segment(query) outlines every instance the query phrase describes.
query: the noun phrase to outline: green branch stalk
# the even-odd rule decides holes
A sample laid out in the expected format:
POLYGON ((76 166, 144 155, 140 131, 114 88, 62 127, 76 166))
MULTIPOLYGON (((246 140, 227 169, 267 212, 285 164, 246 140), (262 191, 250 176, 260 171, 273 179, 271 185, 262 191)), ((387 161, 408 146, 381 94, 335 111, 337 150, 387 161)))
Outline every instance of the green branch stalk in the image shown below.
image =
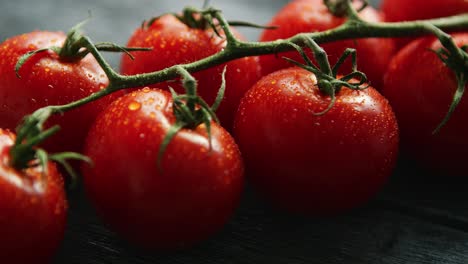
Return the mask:
MULTIPOLYGON (((393 23, 372 23, 361 20, 356 10, 351 6, 351 0, 341 0, 336 3, 341 6, 334 8, 329 6, 330 10, 336 10, 341 13, 335 15, 347 17, 346 22, 338 27, 327 31, 298 34, 290 38, 266 42, 247 42, 237 39, 231 31, 229 22, 225 19, 220 10, 210 8, 203 10, 192 8, 186 8, 183 12, 205 16, 213 20, 210 25, 214 26, 214 20, 225 34, 226 46, 222 51, 200 60, 185 64, 175 65, 162 70, 149 73, 128 76, 122 75, 115 71, 103 57, 100 50, 118 50, 126 52, 137 50, 145 50, 138 48, 123 48, 119 46, 94 44, 88 37, 72 31, 72 45, 75 51, 82 51, 90 54, 94 57, 109 79, 109 83, 107 87, 82 99, 63 105, 52 105, 41 108, 25 118, 17 130, 28 137, 26 142, 36 137, 41 139, 52 136, 42 129, 42 126, 51 114, 63 113, 99 99, 116 91, 128 88, 146 86, 174 79, 181 76, 181 72, 188 74, 199 71, 243 57, 263 55, 295 50, 303 54, 299 47, 312 47, 317 62, 325 78, 329 75, 332 79, 330 66, 326 55, 318 45, 324 43, 349 39, 419 36, 432 34, 438 38, 448 53, 453 65, 457 65, 453 71, 458 72, 466 72, 467 53, 456 46, 447 31, 460 31, 468 29, 468 14, 436 19, 393 23)), ((20 167, 27 166, 28 160, 36 153, 34 149, 26 143, 17 141, 12 149, 17 151, 11 154, 19 160, 20 167), (19 155, 19 153, 29 153, 29 155, 19 155)), ((463 94, 464 85, 459 85, 459 89, 454 97, 451 107, 441 125, 445 123, 463 94)), ((215 28, 215 32, 220 29, 215 28)))
POLYGON ((99 92, 82 99, 65 105, 55 106, 49 106, 53 113, 62 113, 85 104, 122 89, 145 86, 177 78, 181 67, 191 73, 199 71, 243 57, 271 54, 294 50, 290 43, 305 46, 304 40, 308 38, 312 39, 318 44, 342 40, 375 37, 387 38, 392 37, 422 36, 431 34, 435 34, 434 28, 444 31, 468 30, 468 14, 436 19, 406 22, 386 23, 371 23, 360 20, 352 19, 337 28, 321 32, 307 33, 301 33, 287 39, 264 42, 246 42, 238 40, 233 36, 228 23, 220 13, 216 11, 215 15, 226 35, 227 43, 226 48, 220 52, 200 60, 191 63, 176 65, 156 72, 126 76, 118 74, 106 61, 88 37, 82 37, 81 42, 97 60, 109 79, 109 86, 99 92))

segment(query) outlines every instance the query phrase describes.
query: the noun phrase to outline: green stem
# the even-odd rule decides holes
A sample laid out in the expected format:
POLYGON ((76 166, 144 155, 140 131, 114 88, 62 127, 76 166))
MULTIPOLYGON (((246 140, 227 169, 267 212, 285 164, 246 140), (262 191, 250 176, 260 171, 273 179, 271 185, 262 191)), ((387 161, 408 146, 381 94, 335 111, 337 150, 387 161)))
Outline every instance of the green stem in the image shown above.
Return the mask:
POLYGON ((195 112, 196 105, 197 87, 197 82, 195 78, 185 69, 182 67, 177 67, 177 71, 180 76, 182 76, 183 86, 186 90, 186 94, 189 96, 187 100, 187 106, 189 110, 191 113, 195 112))
POLYGON ((98 49, 90 39, 89 37, 83 36, 80 40, 80 42, 81 46, 85 47, 95 58, 99 64, 102 68, 109 79, 110 83, 109 85, 110 87, 114 81, 119 79, 118 78, 118 73, 114 71, 112 67, 110 65, 104 58, 98 49))
POLYGON ((368 23, 368 22, 345 24, 335 29, 319 32, 298 34, 288 39, 265 42, 245 42, 239 41, 235 48, 229 48, 213 55, 195 62, 175 66, 159 71, 131 76, 118 76, 120 90, 129 87, 145 86, 175 78, 178 74, 177 67, 182 67, 189 72, 196 72, 202 70, 227 62, 231 60, 248 56, 253 56, 277 53, 279 52, 290 51, 294 49, 289 43, 293 43, 304 47, 304 36, 311 38, 318 44, 341 40, 374 37, 395 37, 420 36, 434 33, 428 29, 427 25, 430 24, 444 31, 450 31, 468 29, 468 14, 444 18, 421 21, 390 23, 368 23))
POLYGON ((307 46, 310 47, 319 66, 322 73, 326 75, 330 75, 332 74, 332 70, 329 61, 327 57, 327 54, 324 49, 317 44, 313 39, 309 38, 308 37, 305 41, 307 46))
POLYGON ((264 42, 244 42, 236 39, 230 30, 227 22, 220 14, 216 13, 215 17, 219 22, 225 33, 228 42, 226 48, 218 53, 200 60, 190 63, 173 66, 156 72, 127 76, 121 75, 114 71, 88 37, 82 37, 81 40, 103 69, 108 77, 110 82, 107 88, 100 91, 80 100, 68 104, 62 105, 50 106, 54 113, 64 112, 98 99, 120 89, 145 86, 173 79, 179 76, 182 69, 191 73, 199 71, 236 59, 244 57, 278 53, 281 52, 295 50, 291 43, 305 47, 304 39, 310 38, 318 44, 341 40, 374 37, 405 37, 410 36, 414 37, 423 35, 434 34, 434 27, 442 31, 452 31, 468 29, 468 14, 430 20, 392 23, 371 23, 362 21, 351 23, 346 23, 337 28, 321 32, 307 33, 301 33, 287 39, 264 42))
POLYGON ((227 42, 226 48, 224 49, 228 49, 231 50, 231 51, 237 47, 240 42, 235 36, 231 29, 229 24, 227 20, 221 14, 221 12, 216 12, 214 16, 218 21, 225 34, 227 42))
MULTIPOLYGON (((67 104, 46 106, 25 117, 23 124, 18 129, 18 137, 11 151, 13 167, 20 169, 27 168, 32 160, 38 158, 44 167, 48 159, 46 152, 35 146, 58 131, 58 126, 43 131, 43 125, 51 114, 62 113, 99 99, 118 90, 149 85, 181 77, 187 94, 179 96, 171 89, 174 99, 174 113, 179 120, 165 137, 158 156, 158 165, 161 169, 161 157, 172 138, 183 127, 195 127, 204 122, 206 126, 211 148, 211 120, 217 120, 214 111, 223 97, 225 86, 224 76, 216 101, 211 108, 203 99, 197 96, 197 84, 191 73, 199 71, 240 58, 296 50, 302 55, 308 65, 299 65, 317 74, 319 88, 331 96, 330 105, 322 114, 329 110, 335 101, 335 93, 343 86, 357 90, 367 81, 364 73, 356 71, 355 57, 351 58, 353 62, 353 72, 339 79, 335 79, 338 66, 349 56, 355 56, 354 50, 345 52, 337 65, 331 68, 325 53, 318 44, 342 40, 375 37, 413 37, 432 34, 438 38, 447 51, 442 51, 439 55, 446 64, 456 71, 459 85, 450 109, 442 124, 444 124, 464 93, 464 85, 467 81, 466 72, 468 55, 457 47, 450 36, 445 31, 468 30, 468 14, 431 20, 393 23, 369 23, 360 19, 357 12, 351 5, 351 0, 340 0, 341 6, 334 6, 337 12, 346 11, 345 15, 348 19, 345 23, 334 29, 321 32, 305 33, 298 34, 288 39, 265 42, 246 42, 238 40, 230 29, 229 23, 218 10, 210 8, 200 12, 195 9, 186 9, 185 19, 196 26, 197 22, 192 14, 203 14, 205 21, 219 36, 218 25, 223 30, 227 45, 223 50, 209 57, 190 63, 173 66, 156 72, 126 76, 117 73, 101 55, 100 50, 124 51, 143 50, 142 48, 130 49, 107 43, 95 44, 87 37, 79 33, 78 26, 69 33, 66 44, 60 50, 60 55, 70 60, 79 59, 89 53, 93 55, 109 79, 108 87, 81 99, 67 104), (300 47, 308 47, 312 49, 320 69, 313 64, 300 47), (348 79, 357 77, 360 83, 348 83, 348 79)), ((67 154, 50 156, 67 168, 71 168, 64 158, 76 158, 76 156, 67 154)), ((23 60, 27 60, 32 54, 26 54, 23 60)), ((17 73, 21 65, 21 59, 16 69, 17 73)))
POLYGON ((90 95, 89 96, 70 103, 62 105, 51 105, 46 107, 50 108, 53 114, 62 113, 68 111, 86 104, 99 99, 114 92, 115 90, 110 84, 108 87, 90 95))

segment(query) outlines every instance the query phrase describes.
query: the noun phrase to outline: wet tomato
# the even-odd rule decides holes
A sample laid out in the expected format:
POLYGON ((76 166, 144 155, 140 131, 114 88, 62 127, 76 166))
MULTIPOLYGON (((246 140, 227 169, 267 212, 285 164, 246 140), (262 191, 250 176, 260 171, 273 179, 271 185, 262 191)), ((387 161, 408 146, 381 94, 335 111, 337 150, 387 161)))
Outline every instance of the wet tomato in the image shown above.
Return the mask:
POLYGON ((2 263, 8 263, 29 264, 33 263, 46 264, 50 262, 63 238, 66 220, 67 204, 62 178, 54 164, 49 161, 46 169, 41 166, 37 166, 21 170, 17 170, 10 165, 11 159, 9 151, 15 140, 15 135, 7 130, 0 129, 0 248, 1 246, 0 257, 2 263))
POLYGON ((363 205, 377 193, 390 175, 395 164, 398 150, 398 129, 395 116, 387 100, 374 89, 370 88, 360 91, 354 91, 344 88, 336 94, 336 103, 329 111, 322 115, 313 114, 323 111, 329 105, 331 98, 319 92, 315 75, 301 68, 294 67, 277 71, 266 76, 253 86, 242 100, 235 120, 234 133, 244 158, 246 166, 246 175, 260 192, 275 205, 292 212, 314 215, 327 215, 341 213, 352 208, 363 205))
MULTIPOLYGON (((466 175, 468 168, 464 159, 468 156, 468 141, 466 137, 468 130, 466 123, 466 116, 468 112, 468 101, 465 95, 447 123, 438 133, 432 134, 446 114, 452 101, 453 96, 457 88, 457 83, 455 75, 438 57, 432 50, 437 50, 442 47, 440 43, 435 37, 428 37, 413 41, 403 48, 393 59, 385 76, 384 94, 389 100, 395 111, 401 129, 402 151, 411 159, 416 161, 425 168, 447 175, 466 175)), ((453 34, 454 42, 460 47, 468 44, 468 33, 453 34)))
MULTIPOLYGON (((82 60, 68 61, 62 59, 54 52, 41 52, 31 57, 19 70, 20 78, 15 75, 15 66, 20 56, 34 50, 62 45, 66 37, 64 33, 58 32, 37 31, 9 38, 0 45, 0 127, 15 129, 25 115, 29 114, 41 107, 48 105, 56 105, 69 103, 87 96, 102 89, 108 84, 108 80, 103 71, 93 57, 89 55, 82 60)), ((52 140, 46 141, 44 147, 50 152, 69 151, 81 151, 87 131, 96 116, 117 95, 112 95, 108 97, 71 111, 63 115, 52 116, 46 125, 59 124, 62 129, 52 140)))
POLYGON ((214 122, 211 127, 212 139, 212 149, 210 149, 205 125, 200 125, 193 129, 184 128, 178 132, 169 144, 161 161, 161 168, 157 166, 158 154, 162 141, 175 121, 172 106, 172 99, 169 92, 144 88, 117 99, 98 117, 87 138, 85 154, 93 160, 94 167, 84 166, 84 181, 86 190, 98 213, 110 227, 129 240, 145 248, 168 250, 186 247, 205 239, 223 227, 237 206, 243 184, 243 163, 237 146, 228 132, 214 122))

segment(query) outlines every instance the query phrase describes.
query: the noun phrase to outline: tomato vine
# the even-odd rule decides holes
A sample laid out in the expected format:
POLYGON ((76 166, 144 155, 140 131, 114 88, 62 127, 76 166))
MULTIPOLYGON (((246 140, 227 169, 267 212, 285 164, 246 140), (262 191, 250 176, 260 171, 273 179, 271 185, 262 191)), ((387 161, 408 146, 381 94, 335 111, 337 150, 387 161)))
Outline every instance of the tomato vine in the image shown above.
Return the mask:
MULTIPOLYGON (((297 50, 297 46, 303 47, 325 43, 339 40, 374 37, 395 37, 416 36, 434 34, 440 41, 445 49, 437 51, 441 59, 457 74, 459 85, 451 106, 446 116, 435 130, 440 129, 447 121, 463 94, 465 86, 468 56, 466 51, 456 46, 447 31, 463 30, 468 28, 468 14, 436 19, 406 22, 378 23, 366 22, 359 18, 358 11, 352 5, 352 0, 340 0, 336 1, 325 1, 329 9, 336 15, 347 17, 347 21, 337 28, 321 32, 305 33, 298 34, 290 38, 266 42, 248 42, 239 40, 230 29, 230 24, 223 15, 221 10, 210 7, 201 10, 191 7, 185 8, 184 13, 208 17, 212 20, 204 23, 218 27, 223 31, 226 41, 226 47, 221 51, 213 55, 194 62, 172 66, 162 70, 149 73, 124 76, 114 70, 101 54, 103 50, 126 50, 120 46, 104 44, 96 44, 88 37, 76 31, 69 35, 73 38, 73 50, 82 56, 84 51, 93 55, 109 79, 109 83, 107 87, 85 98, 63 105, 50 105, 40 109, 28 116, 18 130, 20 131, 31 127, 35 128, 24 133, 25 137, 21 140, 34 143, 34 139, 48 137, 51 131, 42 131, 42 127, 33 124, 43 124, 51 114, 63 113, 98 99, 122 89, 145 86, 173 79, 179 77, 182 72, 191 73, 206 69, 238 58, 268 54, 274 54, 286 51, 297 50)), ((321 67, 328 63, 327 58, 316 51, 316 58, 322 72, 331 67, 321 67)), ((12 153, 14 159, 22 152, 12 153)), ((23 161, 17 164, 24 166, 27 162, 23 161)), ((16 141, 16 145, 25 143, 16 141)), ((329 72, 324 75, 334 75, 329 72)), ((18 149, 17 145, 11 149, 18 149)))

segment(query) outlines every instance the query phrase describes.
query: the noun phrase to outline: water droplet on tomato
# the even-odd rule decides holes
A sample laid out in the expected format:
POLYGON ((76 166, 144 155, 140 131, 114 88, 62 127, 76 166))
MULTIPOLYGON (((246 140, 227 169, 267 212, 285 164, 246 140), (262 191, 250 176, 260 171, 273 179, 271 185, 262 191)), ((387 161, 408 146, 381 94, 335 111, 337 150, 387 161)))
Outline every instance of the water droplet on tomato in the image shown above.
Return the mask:
POLYGON ((141 103, 135 101, 131 102, 128 106, 128 109, 132 111, 135 111, 140 109, 141 107, 141 103))
POLYGON ((150 88, 148 87, 144 87, 142 91, 145 93, 148 93, 150 90, 150 88))

